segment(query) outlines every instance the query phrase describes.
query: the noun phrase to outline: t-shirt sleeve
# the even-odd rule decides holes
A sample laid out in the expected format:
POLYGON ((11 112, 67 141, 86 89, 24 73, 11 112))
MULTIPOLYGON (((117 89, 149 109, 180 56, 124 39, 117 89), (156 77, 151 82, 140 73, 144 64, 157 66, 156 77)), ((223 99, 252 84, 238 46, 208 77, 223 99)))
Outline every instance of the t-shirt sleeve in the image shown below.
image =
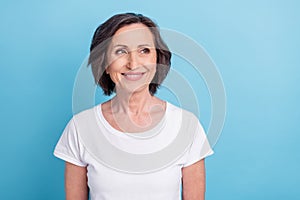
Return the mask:
POLYGON ((65 128, 55 148, 54 153, 55 156, 63 160, 71 163, 78 166, 84 167, 88 164, 82 160, 84 148, 80 143, 76 129, 73 118, 71 119, 65 128))
POLYGON ((187 152, 185 162, 183 166, 184 167, 186 167, 193 164, 214 153, 211 147, 207 138, 204 130, 202 126, 198 120, 198 122, 195 131, 194 139, 190 147, 187 152))

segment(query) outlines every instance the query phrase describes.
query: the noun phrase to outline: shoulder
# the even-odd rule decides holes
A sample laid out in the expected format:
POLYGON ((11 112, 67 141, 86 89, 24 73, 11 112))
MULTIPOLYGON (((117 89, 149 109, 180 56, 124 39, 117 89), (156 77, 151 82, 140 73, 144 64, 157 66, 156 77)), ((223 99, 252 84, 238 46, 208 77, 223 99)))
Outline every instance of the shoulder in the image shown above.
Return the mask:
POLYGON ((74 115, 70 121, 70 123, 72 123, 77 130, 77 131, 86 129, 90 129, 88 127, 92 125, 95 126, 97 123, 97 110, 99 105, 97 105, 93 107, 80 112, 74 115))
POLYGON ((75 125, 82 124, 82 123, 86 123, 96 118, 97 111, 97 107, 100 105, 97 105, 93 107, 82 111, 74 115, 71 120, 72 120, 75 125))
POLYGON ((182 108, 169 102, 167 102, 168 109, 167 110, 168 114, 172 117, 177 117, 175 116, 179 117, 178 116, 185 120, 191 121, 196 122, 194 121, 199 121, 196 115, 192 112, 182 108))

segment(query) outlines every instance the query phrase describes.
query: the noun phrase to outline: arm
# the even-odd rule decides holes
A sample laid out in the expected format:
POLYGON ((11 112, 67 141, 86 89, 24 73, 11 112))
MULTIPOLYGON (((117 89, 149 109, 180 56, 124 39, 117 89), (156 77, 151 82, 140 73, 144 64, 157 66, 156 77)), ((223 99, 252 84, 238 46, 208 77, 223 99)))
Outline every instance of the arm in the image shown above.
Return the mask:
POLYGON ((86 167, 80 167, 75 165, 68 162, 66 162, 65 169, 65 186, 66 196, 66 200, 88 200, 88 195, 87 176, 87 171, 86 167))
POLYGON ((182 186, 183 200, 204 200, 205 198, 205 166, 204 159, 201 160, 189 166, 182 168, 182 186))

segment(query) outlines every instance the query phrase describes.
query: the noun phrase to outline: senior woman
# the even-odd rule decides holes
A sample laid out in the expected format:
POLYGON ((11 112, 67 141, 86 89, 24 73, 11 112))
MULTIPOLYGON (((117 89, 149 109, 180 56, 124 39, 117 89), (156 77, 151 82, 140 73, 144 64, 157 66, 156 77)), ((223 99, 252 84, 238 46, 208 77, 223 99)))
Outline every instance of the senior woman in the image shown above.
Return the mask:
MULTIPOLYGON (((193 114, 155 96, 156 91, 168 73, 170 66, 171 53, 161 37, 157 25, 150 19, 140 14, 127 13, 114 15, 96 29, 91 44, 89 60, 96 83, 102 88, 105 95, 115 94, 110 100, 95 106, 74 116, 67 125, 54 151, 54 155, 66 161, 65 170, 65 187, 67 200, 87 200, 89 196, 93 200, 176 200, 180 199, 189 200, 203 200, 205 196, 205 169, 204 158, 213 153, 207 141, 204 131, 197 118, 193 114), (182 127, 185 127, 183 131, 187 138, 192 132, 192 141, 177 159, 165 166, 155 170, 149 170, 144 173, 137 173, 119 170, 101 161, 101 139, 98 134, 103 134, 107 141, 120 150, 133 154, 145 155, 160 151, 168 147, 176 138, 182 127), (95 133, 93 137, 91 132, 95 133)), ((121 162, 126 162, 126 158, 117 158, 121 162)), ((143 163, 135 162, 132 166, 138 166, 143 163)), ((111 156, 116 156, 111 152, 105 152, 111 156)))

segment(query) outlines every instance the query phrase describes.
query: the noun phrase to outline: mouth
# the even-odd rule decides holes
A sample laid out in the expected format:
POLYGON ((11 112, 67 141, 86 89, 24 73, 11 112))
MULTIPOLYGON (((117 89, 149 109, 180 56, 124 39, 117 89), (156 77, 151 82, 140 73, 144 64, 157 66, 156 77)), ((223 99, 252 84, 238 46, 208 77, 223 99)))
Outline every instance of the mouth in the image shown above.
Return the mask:
POLYGON ((136 81, 141 79, 145 73, 146 72, 130 72, 126 73, 121 73, 121 75, 123 75, 126 80, 132 81, 136 81))

